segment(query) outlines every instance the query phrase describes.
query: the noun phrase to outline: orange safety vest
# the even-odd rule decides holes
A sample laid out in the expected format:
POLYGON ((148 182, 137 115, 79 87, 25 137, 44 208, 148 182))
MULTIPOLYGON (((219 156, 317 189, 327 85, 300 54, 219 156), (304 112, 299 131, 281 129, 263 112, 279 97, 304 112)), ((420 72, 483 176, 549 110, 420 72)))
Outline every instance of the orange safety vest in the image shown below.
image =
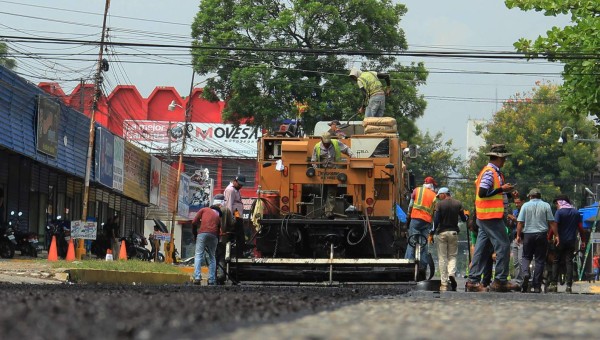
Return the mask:
POLYGON ((419 219, 429 223, 431 223, 435 204, 436 194, 433 190, 420 186, 416 191, 412 209, 410 215, 411 219, 419 219))
MULTIPOLYGON (((504 214, 504 198, 502 193, 494 194, 496 195, 490 197, 480 198, 478 193, 480 185, 480 183, 484 173, 489 170, 492 171, 494 180, 493 189, 500 188, 500 175, 493 167, 485 166, 479 174, 475 183, 476 190, 475 194, 476 200, 475 198, 476 214, 477 218, 482 220, 497 219, 503 218, 504 214)), ((502 179, 504 181, 503 176, 502 179)))

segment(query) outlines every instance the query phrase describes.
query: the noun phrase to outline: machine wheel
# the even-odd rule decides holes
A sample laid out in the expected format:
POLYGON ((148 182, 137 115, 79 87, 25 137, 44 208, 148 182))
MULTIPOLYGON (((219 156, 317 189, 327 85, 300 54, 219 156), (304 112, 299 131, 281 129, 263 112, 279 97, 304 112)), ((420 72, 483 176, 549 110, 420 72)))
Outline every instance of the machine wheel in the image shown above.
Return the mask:
POLYGON ((15 248, 13 244, 9 242, 0 242, 0 257, 5 258, 13 258, 15 253, 15 248))

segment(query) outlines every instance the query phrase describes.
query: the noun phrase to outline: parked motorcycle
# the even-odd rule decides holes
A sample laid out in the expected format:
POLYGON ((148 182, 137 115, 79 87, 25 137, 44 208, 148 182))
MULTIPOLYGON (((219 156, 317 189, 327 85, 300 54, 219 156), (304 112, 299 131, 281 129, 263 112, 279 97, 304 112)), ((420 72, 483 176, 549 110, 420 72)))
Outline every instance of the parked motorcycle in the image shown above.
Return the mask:
POLYGON ((13 258, 15 253, 16 245, 16 240, 13 229, 9 225, 0 228, 0 257, 5 258, 13 258))
POLYGON ((144 261, 150 261, 152 258, 150 251, 144 247, 149 244, 147 240, 142 234, 134 231, 127 237, 121 238, 121 241, 125 241, 126 250, 128 259, 138 259, 144 261))
POLYGON ((16 242, 16 250, 19 250, 22 256, 26 256, 37 257, 38 253, 38 244, 39 242, 37 233, 28 231, 22 231, 20 228, 20 218, 23 214, 20 211, 16 216, 14 211, 11 211, 11 219, 9 222, 9 226, 13 228, 15 238, 16 242))
POLYGON ((56 236, 57 255, 62 258, 66 258, 67 253, 68 249, 68 245, 71 238, 71 220, 63 220, 61 216, 57 216, 57 218, 49 223, 46 227, 46 236, 48 249, 49 249, 52 236, 56 236))

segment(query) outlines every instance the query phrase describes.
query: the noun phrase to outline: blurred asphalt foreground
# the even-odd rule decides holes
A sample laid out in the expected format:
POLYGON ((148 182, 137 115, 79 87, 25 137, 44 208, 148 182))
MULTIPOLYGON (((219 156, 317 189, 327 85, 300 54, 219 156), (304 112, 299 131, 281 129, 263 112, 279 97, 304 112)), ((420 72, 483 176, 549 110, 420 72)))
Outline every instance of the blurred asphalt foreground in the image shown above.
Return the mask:
POLYGON ((468 293, 461 291, 465 281, 459 281, 459 292, 432 292, 410 291, 407 287, 387 288, 261 287, 236 286, 144 285, 71 284, 58 277, 42 261, 0 260, 0 281, 10 278, 25 280, 13 283, 0 283, 0 327, 3 339, 192 339, 202 338, 225 339, 309 339, 406 338, 433 339, 442 336, 449 339, 462 338, 598 338, 600 319, 600 296, 589 292, 600 291, 600 283, 574 283, 574 294, 468 293))

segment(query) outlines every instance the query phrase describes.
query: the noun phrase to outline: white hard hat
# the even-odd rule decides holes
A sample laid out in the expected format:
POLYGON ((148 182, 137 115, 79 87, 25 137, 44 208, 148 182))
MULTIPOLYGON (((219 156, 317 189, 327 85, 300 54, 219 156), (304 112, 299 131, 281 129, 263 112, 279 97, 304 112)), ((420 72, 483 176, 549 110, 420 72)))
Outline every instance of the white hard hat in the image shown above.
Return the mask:
POLYGON ((349 76, 353 76, 357 78, 361 75, 362 72, 358 69, 356 68, 352 68, 350 71, 349 76))

